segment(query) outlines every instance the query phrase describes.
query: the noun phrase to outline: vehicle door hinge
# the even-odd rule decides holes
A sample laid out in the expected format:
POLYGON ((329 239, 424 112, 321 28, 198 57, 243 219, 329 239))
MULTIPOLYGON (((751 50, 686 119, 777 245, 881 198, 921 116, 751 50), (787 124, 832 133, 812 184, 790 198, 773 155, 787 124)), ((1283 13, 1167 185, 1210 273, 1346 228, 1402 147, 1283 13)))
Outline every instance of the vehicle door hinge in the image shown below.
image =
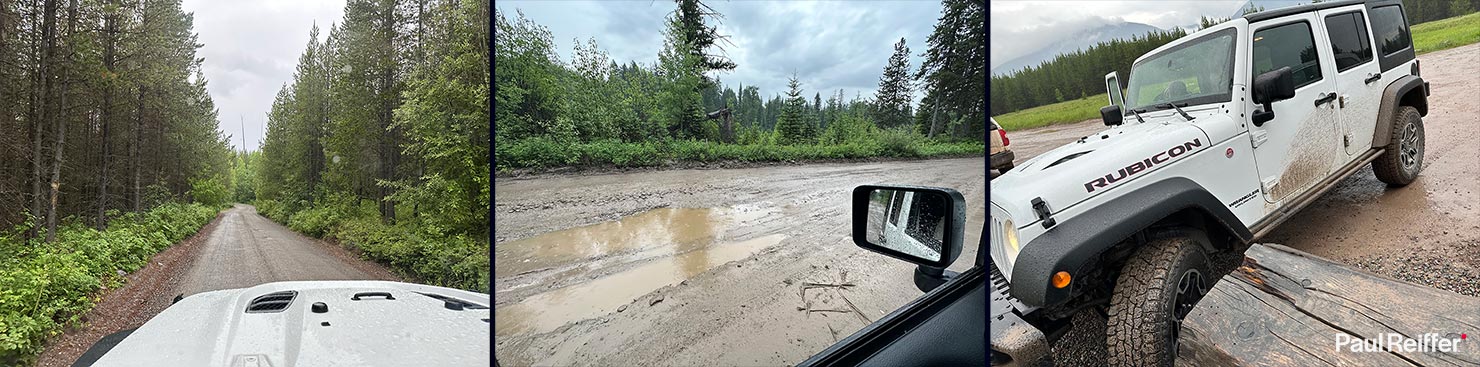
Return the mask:
POLYGON ((1343 135, 1343 143, 1344 147, 1350 147, 1351 137, 1350 133, 1347 133, 1343 135))
POLYGON ((1343 108, 1345 108, 1345 102, 1347 98, 1347 95, 1341 95, 1338 99, 1338 107, 1343 108))
POLYGON ((1278 184, 1280 180, 1280 176, 1271 176, 1261 180, 1262 185, 1263 189, 1266 193, 1271 192, 1273 187, 1278 184))
POLYGON ((1251 141, 1252 147, 1256 148, 1258 147, 1268 140, 1268 135, 1267 131, 1263 130, 1256 130, 1251 133, 1251 141))
POLYGON ((1042 222, 1043 228, 1051 228, 1056 222, 1054 218, 1052 218, 1052 212, 1047 203, 1040 197, 1032 199, 1031 204, 1037 216, 1042 222))

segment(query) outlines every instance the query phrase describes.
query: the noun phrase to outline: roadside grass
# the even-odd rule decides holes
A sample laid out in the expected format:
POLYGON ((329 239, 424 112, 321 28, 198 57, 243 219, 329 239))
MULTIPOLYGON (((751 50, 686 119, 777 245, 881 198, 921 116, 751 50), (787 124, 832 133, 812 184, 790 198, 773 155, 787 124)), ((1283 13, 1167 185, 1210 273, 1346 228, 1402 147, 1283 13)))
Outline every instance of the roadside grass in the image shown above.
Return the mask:
POLYGON ((1098 118, 1100 108, 1109 105, 1107 94, 1099 94, 1093 96, 1041 106, 999 115, 993 117, 1003 128, 1010 132, 1016 130, 1026 129, 1056 124, 1078 122, 1098 118))
POLYGON ((153 255, 197 232, 217 215, 219 207, 197 204, 166 203, 146 212, 115 215, 106 231, 98 231, 87 225, 85 220, 72 221, 58 228, 56 242, 46 243, 41 240, 20 241, 25 224, 8 231, 0 230, 0 366, 30 365, 42 350, 48 337, 61 333, 66 325, 74 324, 95 305, 101 290, 121 286, 123 279, 117 272, 133 272, 143 267, 153 255))
POLYGON ((1411 27, 1412 36, 1416 52, 1420 54, 1472 44, 1480 41, 1480 12, 1455 17, 1418 24, 1411 27))
MULTIPOLYGON (((1057 124, 1072 123, 1098 118, 1099 108, 1108 104, 1105 94, 1036 107, 995 116, 993 117, 1001 126, 1009 131, 1033 128, 1057 124)), ((1480 12, 1418 24, 1411 27, 1412 37, 1416 52, 1420 54, 1468 45, 1480 42, 1480 12)))
POLYGON ((794 145, 760 144, 728 144, 704 141, 679 140, 629 143, 620 141, 566 142, 544 138, 531 138, 495 144, 494 161, 498 172, 507 172, 514 169, 542 169, 571 166, 580 167, 642 167, 659 166, 678 161, 703 162, 737 161, 742 162, 779 162, 801 160, 855 159, 880 157, 895 158, 920 158, 977 155, 985 153, 985 145, 980 142, 947 142, 928 139, 917 134, 884 132, 869 139, 859 139, 838 144, 794 145))

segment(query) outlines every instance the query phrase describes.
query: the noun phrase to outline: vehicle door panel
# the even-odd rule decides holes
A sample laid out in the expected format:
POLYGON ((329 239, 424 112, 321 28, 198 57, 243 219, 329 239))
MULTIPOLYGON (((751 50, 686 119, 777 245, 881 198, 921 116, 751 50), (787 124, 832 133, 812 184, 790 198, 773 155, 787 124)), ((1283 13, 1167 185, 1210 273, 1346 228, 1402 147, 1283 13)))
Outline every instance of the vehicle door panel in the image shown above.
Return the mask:
MULTIPOLYGON (((1336 90, 1331 76, 1329 46, 1313 12, 1297 16, 1287 17, 1251 25, 1249 66, 1252 70, 1247 84, 1252 86, 1252 79, 1261 73, 1287 66, 1292 68, 1296 89, 1294 98, 1272 103, 1275 118, 1258 126, 1248 124, 1262 191, 1267 202, 1277 203, 1310 189, 1337 168, 1337 162, 1345 156, 1339 149, 1340 135, 1334 98, 1322 103, 1315 103, 1336 90)), ((1253 109, 1263 109, 1250 103, 1253 109)))
POLYGON ((1338 95, 1337 107, 1344 148, 1348 160, 1369 149, 1383 88, 1381 70, 1374 57, 1375 46, 1367 23, 1368 16, 1363 5, 1350 6, 1324 10, 1317 13, 1327 29, 1328 39, 1332 46, 1335 73, 1333 77, 1338 95))

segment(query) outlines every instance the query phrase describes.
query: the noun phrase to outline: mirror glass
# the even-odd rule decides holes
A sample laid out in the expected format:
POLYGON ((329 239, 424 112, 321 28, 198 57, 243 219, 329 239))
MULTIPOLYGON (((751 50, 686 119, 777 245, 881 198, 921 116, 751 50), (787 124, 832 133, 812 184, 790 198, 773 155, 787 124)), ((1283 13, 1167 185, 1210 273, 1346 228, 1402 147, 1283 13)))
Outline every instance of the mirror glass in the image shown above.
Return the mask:
POLYGON ((934 192, 876 189, 869 194, 869 199, 865 238, 870 244, 896 251, 903 255, 933 262, 942 260, 942 250, 945 239, 949 208, 948 198, 939 193, 934 192))
POLYGON ((1123 107, 1121 108, 1124 109, 1124 101, 1122 97, 1121 90, 1118 80, 1117 72, 1112 72, 1106 76, 1106 85, 1108 96, 1111 105, 1123 107))

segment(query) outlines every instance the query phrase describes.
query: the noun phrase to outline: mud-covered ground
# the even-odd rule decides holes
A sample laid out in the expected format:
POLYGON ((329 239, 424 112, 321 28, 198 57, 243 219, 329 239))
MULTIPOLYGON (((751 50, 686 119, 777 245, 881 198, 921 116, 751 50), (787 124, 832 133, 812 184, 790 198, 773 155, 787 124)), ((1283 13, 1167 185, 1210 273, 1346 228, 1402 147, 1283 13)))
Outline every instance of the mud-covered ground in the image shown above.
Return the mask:
MULTIPOLYGON (((1423 79, 1430 83, 1429 114, 1423 118, 1426 136, 1424 169, 1415 183, 1403 188, 1389 188, 1374 177, 1370 165, 1348 178, 1267 235, 1262 241, 1277 243, 1389 277, 1472 296, 1480 296, 1480 182, 1480 83, 1480 44, 1420 55, 1423 79)), ((1099 119, 1079 123, 1008 132, 1019 162, 1105 128, 1099 119)), ((1103 319, 1085 313, 1076 318, 1077 327, 1054 347, 1061 365, 1097 364, 1104 360, 1103 319)))
POLYGON ((549 175, 521 178, 500 178, 495 184, 495 351, 501 365, 782 365, 798 363, 923 294, 912 283, 913 265, 858 248, 850 239, 850 190, 862 184, 910 184, 953 188, 964 194, 967 205, 965 249, 951 270, 970 269, 985 226, 985 158, 818 164, 730 169, 693 169, 585 175, 549 175))

